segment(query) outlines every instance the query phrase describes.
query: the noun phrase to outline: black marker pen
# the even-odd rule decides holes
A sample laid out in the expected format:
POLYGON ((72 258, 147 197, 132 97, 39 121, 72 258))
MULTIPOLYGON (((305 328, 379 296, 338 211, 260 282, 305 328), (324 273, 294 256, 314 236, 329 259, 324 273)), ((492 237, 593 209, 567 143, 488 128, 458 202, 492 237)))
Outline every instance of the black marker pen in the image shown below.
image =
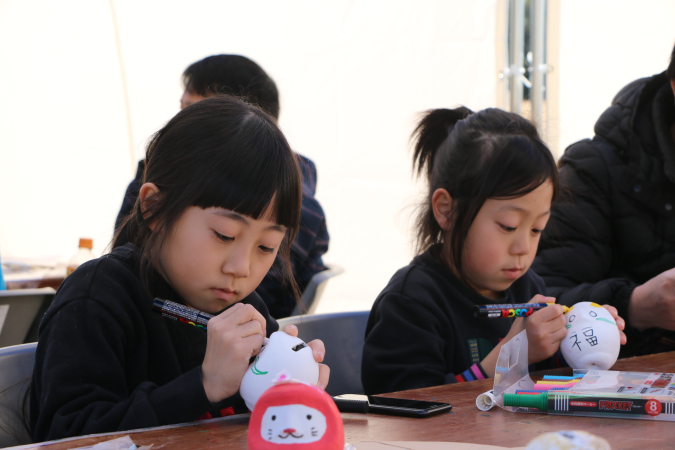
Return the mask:
POLYGON ((157 298, 155 298, 153 303, 152 310, 161 314, 166 317, 201 328, 206 330, 208 321, 215 316, 184 305, 174 302, 157 298))
MULTIPOLYGON (((215 316, 213 315, 172 301, 155 298, 153 302, 152 310, 174 320, 189 324, 206 331, 208 321, 215 316)), ((267 345, 270 339, 264 336, 263 345, 267 345)))

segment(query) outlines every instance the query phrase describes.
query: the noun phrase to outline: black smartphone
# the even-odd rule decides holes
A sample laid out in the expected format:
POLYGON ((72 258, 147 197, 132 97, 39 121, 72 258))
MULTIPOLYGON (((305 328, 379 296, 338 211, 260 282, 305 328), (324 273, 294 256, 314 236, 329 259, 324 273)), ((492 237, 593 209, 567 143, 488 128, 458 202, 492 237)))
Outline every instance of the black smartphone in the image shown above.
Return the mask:
POLYGON ((382 397, 351 394, 349 394, 332 397, 341 412, 375 413, 380 414, 395 415, 419 418, 427 417, 447 411, 452 410, 452 405, 447 403, 382 397))

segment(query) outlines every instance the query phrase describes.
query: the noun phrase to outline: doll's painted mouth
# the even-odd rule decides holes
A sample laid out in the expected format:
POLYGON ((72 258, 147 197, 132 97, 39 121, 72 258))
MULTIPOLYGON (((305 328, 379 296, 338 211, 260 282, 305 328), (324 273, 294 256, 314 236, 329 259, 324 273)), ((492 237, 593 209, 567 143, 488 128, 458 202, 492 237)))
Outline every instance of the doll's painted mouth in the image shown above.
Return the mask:
POLYGON ((285 435, 283 435, 279 434, 278 437, 282 439, 285 439, 289 437, 289 436, 297 439, 301 438, 305 435, 297 435, 293 434, 297 431, 294 429, 287 429, 285 430, 284 431, 285 435))

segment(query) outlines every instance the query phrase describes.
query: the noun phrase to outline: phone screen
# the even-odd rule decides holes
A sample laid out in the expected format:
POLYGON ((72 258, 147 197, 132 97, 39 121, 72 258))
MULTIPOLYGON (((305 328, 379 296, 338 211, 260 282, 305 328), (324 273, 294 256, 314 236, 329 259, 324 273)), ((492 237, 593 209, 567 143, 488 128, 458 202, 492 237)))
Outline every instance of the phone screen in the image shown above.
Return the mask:
POLYGON ((412 417, 425 417, 445 411, 449 411, 452 407, 450 404, 446 403, 394 398, 349 394, 333 397, 340 408, 340 400, 363 402, 368 402, 368 412, 375 413, 397 415, 402 415, 412 417))

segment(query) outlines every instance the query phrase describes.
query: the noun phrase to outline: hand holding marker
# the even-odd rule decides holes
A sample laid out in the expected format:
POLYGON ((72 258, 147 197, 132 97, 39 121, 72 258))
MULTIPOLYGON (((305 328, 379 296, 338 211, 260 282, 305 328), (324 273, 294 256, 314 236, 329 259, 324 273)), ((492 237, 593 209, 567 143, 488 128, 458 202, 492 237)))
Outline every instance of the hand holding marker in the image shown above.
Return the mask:
MULTIPOLYGON (((474 316, 477 318, 504 318, 527 317, 537 311, 555 303, 528 303, 524 304, 503 304, 481 305, 475 307, 474 316)), ((569 307, 562 305, 563 309, 563 313, 567 313, 569 307)))
MULTIPOLYGON (((168 318, 192 325, 205 331, 207 330, 207 323, 214 315, 171 301, 155 298, 153 303, 152 310, 159 313, 168 318)), ((265 345, 269 342, 269 338, 265 337, 264 336, 263 345, 265 345)))

